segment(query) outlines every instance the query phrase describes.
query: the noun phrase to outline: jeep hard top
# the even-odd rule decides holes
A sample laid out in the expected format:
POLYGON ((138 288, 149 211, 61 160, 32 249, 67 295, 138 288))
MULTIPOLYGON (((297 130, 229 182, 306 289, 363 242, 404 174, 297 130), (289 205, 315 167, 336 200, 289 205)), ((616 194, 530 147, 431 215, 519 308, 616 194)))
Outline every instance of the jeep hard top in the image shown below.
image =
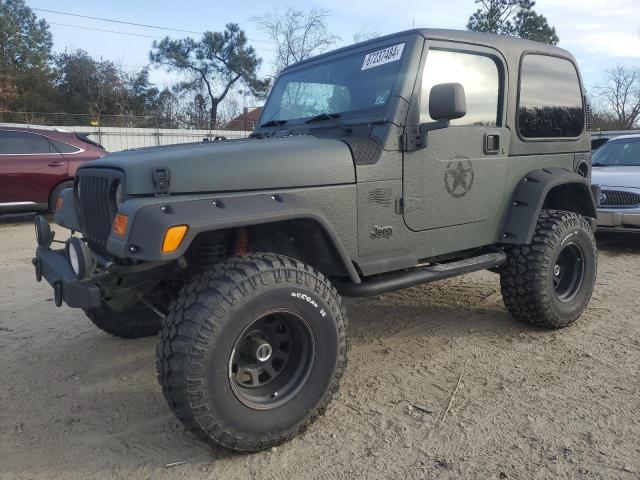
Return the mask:
POLYGON ((199 437, 235 450, 257 450, 276 445, 299 433, 325 410, 346 367, 347 314, 340 297, 374 295, 487 268, 499 274, 505 306, 517 319, 552 328, 568 325, 581 315, 591 296, 596 274, 596 251, 592 227, 596 212, 590 186, 590 142, 588 105, 574 57, 560 48, 519 39, 462 31, 418 29, 382 37, 317 56, 286 68, 275 82, 251 138, 116 152, 79 169, 72 188, 62 192, 54 222, 73 231, 61 250, 51 249, 53 236, 44 217, 35 219, 39 247, 33 261, 38 279, 44 276, 54 289, 56 303, 81 308, 100 329, 124 338, 161 334, 156 358, 159 380, 171 410, 199 437))

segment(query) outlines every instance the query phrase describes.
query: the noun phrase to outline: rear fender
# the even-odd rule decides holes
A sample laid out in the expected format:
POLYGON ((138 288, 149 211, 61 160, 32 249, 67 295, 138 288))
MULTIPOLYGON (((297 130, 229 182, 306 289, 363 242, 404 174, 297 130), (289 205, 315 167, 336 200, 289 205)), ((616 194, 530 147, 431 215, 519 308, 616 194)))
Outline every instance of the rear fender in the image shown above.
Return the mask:
POLYGON ((588 179, 578 174, 562 168, 554 167, 531 171, 519 183, 515 189, 507 215, 498 242, 505 244, 530 244, 537 224, 538 217, 542 209, 552 209, 572 211, 587 217, 596 218, 596 207, 588 179))

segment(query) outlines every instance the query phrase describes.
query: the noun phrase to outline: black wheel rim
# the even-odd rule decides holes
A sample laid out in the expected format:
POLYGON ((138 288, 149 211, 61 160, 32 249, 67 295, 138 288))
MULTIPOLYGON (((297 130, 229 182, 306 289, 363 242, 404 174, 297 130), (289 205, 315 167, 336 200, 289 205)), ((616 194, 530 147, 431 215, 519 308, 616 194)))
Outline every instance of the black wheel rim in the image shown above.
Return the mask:
POLYGON ((279 407, 298 393, 308 378, 313 363, 315 351, 315 341, 311 328, 301 315, 291 310, 280 309, 270 311, 257 317, 239 336, 230 355, 228 373, 231 387, 236 397, 243 403, 253 409, 264 410, 279 407))
POLYGON ((583 281, 585 265, 584 254, 580 246, 574 243, 569 243, 560 251, 552 267, 553 288, 557 298, 561 301, 566 302, 571 301, 581 289, 583 281))

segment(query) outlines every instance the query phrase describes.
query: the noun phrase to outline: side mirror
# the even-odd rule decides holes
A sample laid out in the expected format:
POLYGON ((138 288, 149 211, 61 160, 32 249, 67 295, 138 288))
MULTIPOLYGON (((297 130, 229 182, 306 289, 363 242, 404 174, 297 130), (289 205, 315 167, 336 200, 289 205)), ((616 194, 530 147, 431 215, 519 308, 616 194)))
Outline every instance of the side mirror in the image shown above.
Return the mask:
POLYGON ((420 134, 424 134, 429 131, 445 128, 449 126, 451 120, 460 118, 466 115, 466 98, 463 85, 457 83, 445 83, 436 85, 431 88, 429 98, 429 116, 436 121, 432 122, 420 124, 419 130, 420 134))
POLYGON ((460 83, 444 83, 433 86, 430 92, 429 101, 429 115, 435 120, 449 120, 461 118, 466 114, 466 98, 464 88, 460 83))

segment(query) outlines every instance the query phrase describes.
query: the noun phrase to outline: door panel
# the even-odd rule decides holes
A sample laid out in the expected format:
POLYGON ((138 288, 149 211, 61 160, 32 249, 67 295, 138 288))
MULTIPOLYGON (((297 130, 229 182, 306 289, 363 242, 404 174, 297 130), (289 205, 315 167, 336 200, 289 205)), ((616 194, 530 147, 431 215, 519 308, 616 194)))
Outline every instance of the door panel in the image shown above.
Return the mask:
POLYGON ((0 155, 0 203, 17 202, 25 202, 44 203, 48 202, 50 192, 54 186, 67 178, 67 160, 60 154, 55 154, 50 157, 35 155, 26 155, 22 156, 0 155))
POLYGON ((506 83, 504 79, 505 61, 496 51, 480 46, 463 45, 452 42, 431 42, 428 47, 418 96, 421 123, 434 122, 429 113, 429 94, 433 86, 443 83, 459 83, 464 87, 466 99, 466 114, 461 118, 452 120, 449 127, 427 132, 426 147, 413 151, 405 152, 403 160, 403 179, 404 217, 406 225, 414 231, 424 231, 464 225, 470 225, 465 230, 469 241, 462 242, 467 249, 491 241, 499 219, 505 186, 509 138, 509 129, 502 127, 505 113, 506 83))
POLYGON ((495 215, 501 203, 506 175, 506 148, 508 144, 508 130, 504 128, 464 127, 450 127, 445 129, 428 132, 428 148, 405 154, 404 171, 405 222, 411 230, 425 230, 484 221, 495 215), (501 145, 498 152, 486 154, 486 135, 497 135, 501 145))
POLYGON ((21 202, 48 203, 49 195, 54 186, 68 178, 68 161, 64 154, 50 151, 51 147, 45 136, 19 131, 0 131, 0 183, 0 203, 21 202))

